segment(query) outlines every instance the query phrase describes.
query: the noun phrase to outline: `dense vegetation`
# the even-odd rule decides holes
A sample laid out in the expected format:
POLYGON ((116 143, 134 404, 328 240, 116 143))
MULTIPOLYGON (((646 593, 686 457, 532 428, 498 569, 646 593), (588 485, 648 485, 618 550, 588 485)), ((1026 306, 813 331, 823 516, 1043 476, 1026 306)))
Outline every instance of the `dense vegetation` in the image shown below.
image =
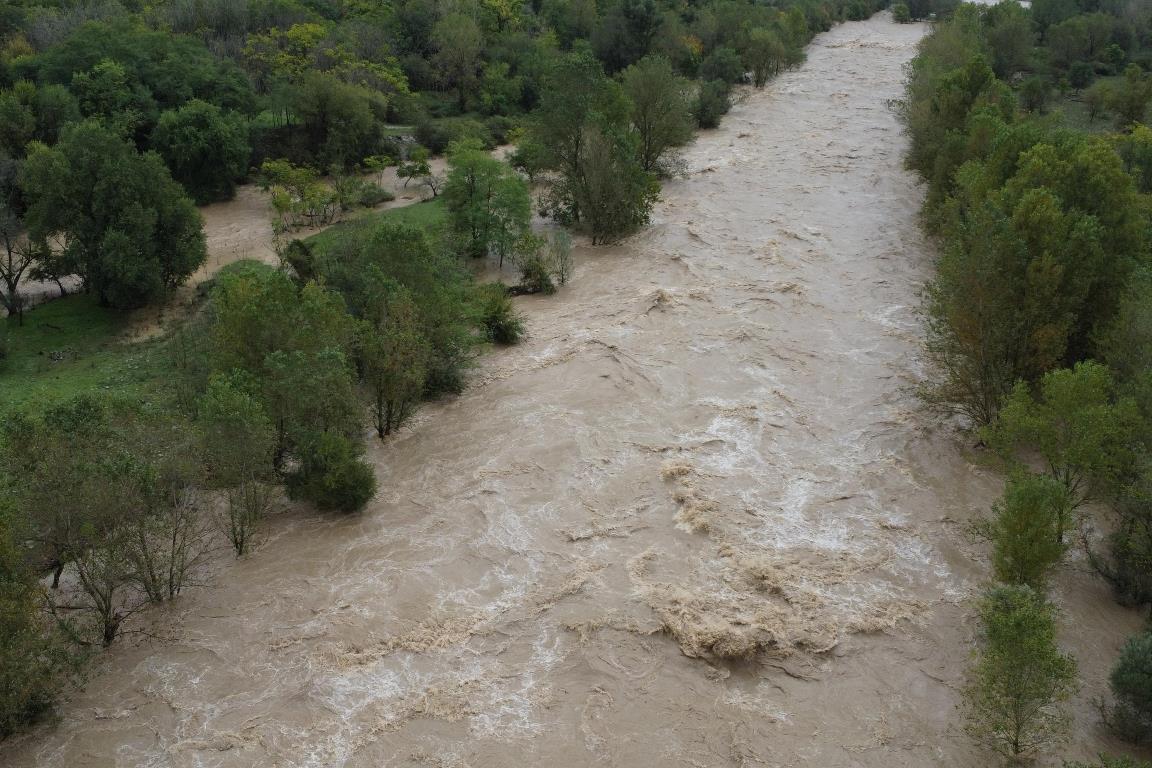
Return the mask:
POLYGON ((0 5, 0 294, 8 319, 0 324, 0 386, 6 389, 0 424, 0 737, 48 710, 90 649, 115 642, 133 613, 180 595, 220 539, 240 556, 252 551, 265 517, 284 493, 325 510, 361 509, 375 493, 376 476, 364 458, 367 427, 383 438, 402 426, 422 400, 462 389, 473 354, 485 343, 515 343, 525 332, 509 293, 554 291, 571 277, 570 237, 562 231, 545 239, 530 229, 534 196, 545 214, 603 244, 645 225, 662 179, 682 171, 675 150, 727 113, 735 83, 757 84, 799 61, 810 36, 843 18, 865 18, 883 4, 875 0, 718 0, 689 4, 662 1, 476 0, 447 6, 430 0, 167 0, 155 3, 18 0, 0 5), (205 262, 205 240, 195 205, 225 200, 247 179, 267 189, 282 262, 280 269, 241 260, 201 285, 192 317, 168 337, 132 346, 113 342, 128 309, 160 305, 205 262), (427 189, 434 201, 359 218, 300 242, 291 232, 332 224, 346 211, 390 199, 374 180, 393 165, 399 178, 427 189), (477 285, 467 267, 471 257, 510 261, 520 273, 519 286, 477 285), (30 310, 20 289, 30 278, 53 282, 67 298, 30 310), (491 149, 515 142, 510 164, 494 158, 491 149), (439 154, 447 154, 447 174, 433 171, 439 154))
MULTIPOLYGON (((1075 665, 1054 644, 1055 609, 1045 598, 1051 572, 1073 546, 1080 546, 1123 604, 1152 605, 1152 211, 1152 132, 1144 125, 1152 92, 1152 14, 1145 4, 1063 0, 1035 0, 1029 9, 1010 1, 989 7, 964 6, 935 28, 911 66, 905 114, 911 140, 908 161, 928 182, 924 224, 940 245, 937 273, 926 290, 927 353, 937 372, 924 392, 929 401, 968 420, 1010 473, 1002 499, 978 530, 991 541, 995 579, 983 602, 981 655, 967 693, 971 733, 1015 761, 1059 741, 1068 720, 1059 706, 1075 688, 1075 665)), ((1152 738, 1152 634, 1129 642, 1110 677, 1114 701, 1104 704, 1104 719, 1118 734, 1136 743, 1152 738)), ((1104 759, 1103 765, 1130 765, 1125 759, 1104 759)))

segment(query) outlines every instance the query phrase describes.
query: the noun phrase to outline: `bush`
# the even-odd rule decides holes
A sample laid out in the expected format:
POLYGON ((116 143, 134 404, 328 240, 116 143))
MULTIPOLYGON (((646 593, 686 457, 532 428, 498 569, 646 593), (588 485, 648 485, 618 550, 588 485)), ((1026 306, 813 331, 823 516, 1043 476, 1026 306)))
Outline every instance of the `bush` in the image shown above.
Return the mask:
POLYGON ((720 119, 731 109, 730 88, 727 82, 720 80, 711 80, 701 84, 695 103, 692 110, 698 126, 705 129, 716 128, 720 123, 720 119))
POLYGON ((484 124, 474 119, 459 117, 426 120, 417 125, 415 133, 417 141, 435 155, 443 154, 451 143, 468 139, 478 139, 486 149, 493 149, 496 144, 490 131, 484 124))
POLYGON ((351 440, 335 432, 324 432, 302 450, 300 468, 288 478, 287 488, 291 498, 308 501, 316 505, 319 509, 352 512, 363 508, 372 498, 377 490, 374 471, 361 457, 361 447, 351 440))
POLYGON ((1108 724, 1124 739, 1135 742, 1152 741, 1152 632, 1146 632, 1129 640, 1120 655, 1111 673, 1109 681, 1116 703, 1107 716, 1108 724))
POLYGON ((517 343, 523 338, 524 332, 522 317, 515 309, 504 285, 499 283, 486 284, 480 288, 480 324, 484 331, 486 339, 492 343, 508 345, 517 343))
POLYGON ((518 264, 520 271, 520 282, 519 289, 526 293, 542 293, 548 295, 555 293, 556 287, 545 255, 541 249, 537 249, 519 259, 518 264))
POLYGON ((742 82, 745 78, 746 71, 740 56, 735 50, 729 47, 719 47, 714 50, 702 61, 699 72, 701 81, 710 81, 717 80, 727 84, 742 82))
POLYGON ((1064 768, 1152 768, 1152 764, 1145 761, 1134 759, 1126 756, 1114 757, 1104 755, 1100 755, 1098 761, 1090 764, 1081 762, 1064 762, 1064 768))
POLYGON ((895 23, 910 23, 912 20, 909 8, 905 3, 897 3, 892 6, 892 16, 895 23))
POLYGON ((1044 113, 1050 96, 1051 86, 1047 79, 1041 76, 1033 76, 1024 81, 1021 86, 1019 96, 1021 105, 1024 111, 1044 113))
POLYGON ((485 122, 485 127, 493 142, 497 145, 504 145, 509 143, 510 135, 517 129, 517 123, 514 119, 507 116, 497 115, 488 118, 485 122))

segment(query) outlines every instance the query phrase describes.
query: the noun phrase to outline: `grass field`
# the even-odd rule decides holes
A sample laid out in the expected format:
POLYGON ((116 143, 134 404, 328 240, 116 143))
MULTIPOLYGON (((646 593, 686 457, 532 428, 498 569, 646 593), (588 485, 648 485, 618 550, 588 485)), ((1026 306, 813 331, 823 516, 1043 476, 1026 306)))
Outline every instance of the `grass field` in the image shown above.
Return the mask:
POLYGON ((129 344, 119 340, 131 316, 126 313, 99 307, 91 296, 75 295, 45 303, 26 313, 23 327, 14 318, 0 319, 7 331, 7 358, 0 362, 0 410, 56 401, 86 392, 112 391, 145 397, 157 388, 163 365, 163 351, 157 342, 129 344))
POLYGON ((421 202, 406 206, 368 213, 335 225, 306 239, 309 244, 323 248, 327 243, 371 228, 385 221, 404 224, 431 232, 442 229, 447 223, 447 210, 442 199, 437 199, 421 202))

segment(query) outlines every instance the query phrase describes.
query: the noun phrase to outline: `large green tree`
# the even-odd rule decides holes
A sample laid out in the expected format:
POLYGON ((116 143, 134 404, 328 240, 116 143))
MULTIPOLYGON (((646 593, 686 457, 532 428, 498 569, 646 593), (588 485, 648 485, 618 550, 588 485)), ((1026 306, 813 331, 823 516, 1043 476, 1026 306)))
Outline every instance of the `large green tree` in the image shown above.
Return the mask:
POLYGON ((189 194, 200 204, 229 199, 233 196, 236 182, 244 176, 247 170, 250 151, 245 124, 237 114, 224 112, 217 106, 198 100, 194 100, 181 107, 161 114, 151 138, 152 148, 159 153, 171 169, 173 177, 182 184, 189 194))
POLYGON ((495 251, 503 262, 504 256, 512 253, 516 243, 529 229, 531 214, 530 198, 526 183, 505 163, 492 157, 478 141, 465 141, 453 145, 449 152, 449 171, 443 194, 451 216, 452 226, 465 243, 468 254, 477 258, 495 251))
POLYGON ((675 73, 670 62, 662 56, 649 56, 626 69, 622 76, 622 85, 631 105, 631 123, 639 138, 639 156, 642 169, 651 174, 671 171, 666 162, 670 150, 688 143, 694 135, 691 92, 689 84, 675 73))
POLYGON ((33 239, 53 242, 60 271, 78 275, 102 304, 120 308, 137 307, 156 300, 182 283, 203 263, 206 255, 200 216, 157 154, 138 154, 134 148, 98 122, 86 121, 66 130, 58 146, 34 146, 22 170, 21 185, 28 202, 27 225, 33 239))

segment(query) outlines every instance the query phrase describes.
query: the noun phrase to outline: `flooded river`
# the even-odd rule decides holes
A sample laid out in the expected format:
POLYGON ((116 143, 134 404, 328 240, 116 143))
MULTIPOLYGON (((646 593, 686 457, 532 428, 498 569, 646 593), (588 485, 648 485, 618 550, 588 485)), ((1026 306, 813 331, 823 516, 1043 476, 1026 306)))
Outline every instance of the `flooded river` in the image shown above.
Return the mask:
MULTIPOLYGON (((986 576, 964 527, 998 492, 999 477, 969 461, 961 438, 920 408, 912 390, 920 379, 918 292, 932 264, 915 219, 923 191, 900 163, 906 142, 888 101, 901 97, 903 70, 925 29, 879 16, 818 36, 804 65, 752 94, 686 151, 690 177, 668 184, 649 230, 614 248, 581 250, 574 281, 556 297, 523 299, 531 336, 524 345, 485 356, 466 394, 424 409, 410 430, 373 451, 382 491, 364 514, 344 519, 290 510, 271 523, 265 545, 161 617, 171 640, 124 644, 107 654, 59 722, 9 746, 3 763, 14 766, 328 767, 725 766, 974 766, 990 764, 963 734, 956 708, 974 626, 968 600, 986 576)), ((1101 745, 1089 704, 1123 638, 1139 624, 1073 565, 1059 591, 1087 679, 1070 756, 1091 754, 1101 745)))

